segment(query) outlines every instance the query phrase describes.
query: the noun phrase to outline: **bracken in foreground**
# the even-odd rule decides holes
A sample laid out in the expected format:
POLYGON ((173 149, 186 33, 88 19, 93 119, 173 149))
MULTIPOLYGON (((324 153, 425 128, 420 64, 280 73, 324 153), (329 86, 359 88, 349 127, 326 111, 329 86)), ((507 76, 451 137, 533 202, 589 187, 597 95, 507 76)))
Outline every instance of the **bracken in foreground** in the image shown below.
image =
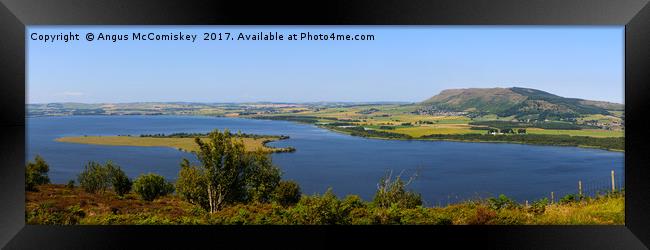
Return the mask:
POLYGON ((404 224, 457 225, 480 224, 496 225, 545 224, 576 225, 595 224, 620 225, 624 224, 624 193, 618 193, 559 204, 525 206, 518 204, 505 205, 494 202, 499 199, 465 202, 444 207, 429 207, 401 208, 394 206, 385 208, 377 207, 370 202, 363 201, 357 196, 352 195, 340 200, 330 192, 321 195, 303 196, 297 204, 286 207, 273 203, 234 204, 212 214, 187 202, 175 195, 167 195, 151 202, 141 201, 135 194, 130 193, 120 197, 110 191, 102 194, 90 194, 77 187, 68 187, 56 184, 38 185, 38 192, 26 191, 26 223, 31 224, 99 224, 103 225, 116 224, 134 225, 147 224, 310 224, 404 224))

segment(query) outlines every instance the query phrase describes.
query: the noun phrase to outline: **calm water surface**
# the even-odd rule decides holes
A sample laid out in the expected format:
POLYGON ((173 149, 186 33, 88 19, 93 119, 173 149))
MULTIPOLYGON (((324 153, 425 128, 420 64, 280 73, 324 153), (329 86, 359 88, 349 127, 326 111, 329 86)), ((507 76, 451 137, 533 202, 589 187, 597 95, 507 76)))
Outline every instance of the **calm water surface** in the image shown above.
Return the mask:
POLYGON ((358 194, 366 200, 372 199, 378 179, 390 168, 396 174, 404 171, 403 177, 408 177, 416 171, 420 174, 411 187, 422 194, 428 206, 442 204, 479 196, 484 197, 503 193, 518 200, 533 200, 548 196, 552 190, 557 196, 576 192, 578 180, 595 185, 607 185, 611 170, 615 170, 617 181, 623 180, 624 153, 581 148, 492 143, 438 142, 434 141, 397 141, 360 138, 333 132, 313 126, 284 121, 255 120, 249 119, 188 116, 68 116, 64 117, 43 117, 27 118, 27 156, 29 160, 39 153, 50 165, 50 178, 55 183, 65 183, 81 172, 85 163, 91 160, 103 162, 111 160, 121 166, 131 178, 147 172, 158 173, 172 180, 176 178, 182 157, 196 161, 195 156, 171 148, 149 147, 103 146, 54 142, 57 137, 89 135, 134 135, 158 133, 193 132, 208 132, 216 128, 258 134, 288 135, 291 139, 270 143, 273 147, 292 146, 298 150, 293 153, 273 154, 273 162, 283 170, 283 178, 298 181, 306 194, 323 193, 330 187, 341 197, 347 194, 358 194))

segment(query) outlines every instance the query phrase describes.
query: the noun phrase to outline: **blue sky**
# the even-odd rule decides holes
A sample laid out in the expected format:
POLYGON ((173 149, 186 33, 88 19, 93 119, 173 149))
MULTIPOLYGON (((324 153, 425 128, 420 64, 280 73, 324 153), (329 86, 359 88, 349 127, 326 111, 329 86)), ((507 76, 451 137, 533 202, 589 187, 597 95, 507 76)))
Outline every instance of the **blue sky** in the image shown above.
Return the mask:
POLYGON ((49 26, 29 26, 27 34, 27 103, 70 102, 100 103, 107 102, 181 101, 202 102, 242 102, 265 101, 288 102, 337 101, 395 101, 418 102, 449 88, 492 87, 526 87, 538 89, 562 96, 623 103, 624 89, 624 26, 337 26, 49 26), (375 41, 198 41, 194 43, 183 41, 84 41, 86 32, 131 35, 132 32, 183 33, 201 34, 207 32, 255 33, 270 31, 286 34, 303 32, 320 33, 374 34, 375 41), (79 33, 82 41, 46 43, 29 39, 31 33, 56 34, 70 32, 79 33))

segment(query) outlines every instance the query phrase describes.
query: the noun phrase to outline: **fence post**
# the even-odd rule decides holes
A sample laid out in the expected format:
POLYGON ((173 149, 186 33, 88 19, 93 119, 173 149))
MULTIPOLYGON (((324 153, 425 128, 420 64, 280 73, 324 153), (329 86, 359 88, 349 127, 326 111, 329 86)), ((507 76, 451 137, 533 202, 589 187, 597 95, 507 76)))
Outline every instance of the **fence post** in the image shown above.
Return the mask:
POLYGON ((613 169, 611 172, 611 182, 612 192, 615 192, 615 173, 613 169))
POLYGON ((554 192, 551 192, 551 204, 555 203, 554 202, 554 192))
POLYGON ((583 195, 582 188, 582 184, 581 180, 579 180, 578 185, 579 192, 579 196, 582 197, 583 195))

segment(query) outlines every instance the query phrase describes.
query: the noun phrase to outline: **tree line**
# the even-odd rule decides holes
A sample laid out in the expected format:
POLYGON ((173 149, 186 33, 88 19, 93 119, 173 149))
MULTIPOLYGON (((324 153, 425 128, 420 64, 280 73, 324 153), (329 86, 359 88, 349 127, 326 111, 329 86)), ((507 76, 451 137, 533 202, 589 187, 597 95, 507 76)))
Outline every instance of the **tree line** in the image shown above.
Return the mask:
POLYGON ((538 122, 530 123, 522 122, 506 121, 493 120, 489 121, 475 121, 469 122, 469 125, 479 126, 483 126, 501 130, 504 129, 529 128, 554 129, 557 130, 579 130, 583 128, 582 126, 571 123, 565 122, 538 122))
POLYGON ((603 137, 605 138, 582 136, 558 135, 530 134, 494 135, 484 134, 433 134, 420 137, 420 139, 447 140, 470 141, 481 141, 512 142, 530 144, 562 146, 580 146, 591 147, 614 150, 624 150, 625 146, 624 137, 603 137))
POLYGON ((368 137, 390 138, 393 139, 413 139, 413 137, 409 135, 405 134, 395 133, 389 132, 370 129, 366 129, 362 126, 350 127, 335 127, 324 125, 330 129, 348 133, 353 136, 368 137))
MULTIPOLYGON (((165 138, 188 138, 205 137, 209 135, 209 133, 190 133, 182 132, 180 133, 175 133, 167 134, 163 133, 149 134, 142 134, 138 137, 142 137, 165 138)), ((284 135, 268 135, 250 134, 239 132, 233 135, 240 138, 252 138, 256 139, 261 138, 276 138, 281 140, 285 139, 289 139, 291 137, 284 135)))

